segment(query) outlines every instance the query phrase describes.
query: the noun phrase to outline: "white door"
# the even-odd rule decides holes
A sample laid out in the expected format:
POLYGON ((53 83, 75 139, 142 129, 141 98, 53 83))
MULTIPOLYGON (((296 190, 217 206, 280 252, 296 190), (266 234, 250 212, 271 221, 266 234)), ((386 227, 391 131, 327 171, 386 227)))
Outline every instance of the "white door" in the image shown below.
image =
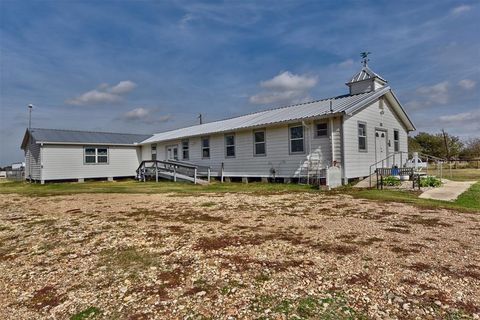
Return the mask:
MULTIPOLYGON (((376 130, 375 133, 375 148, 376 162, 384 160, 388 155, 387 154, 387 141, 386 132, 381 130, 376 130)), ((381 163, 377 164, 377 167, 387 167, 389 166, 386 160, 384 163, 381 163)))
POLYGON ((178 160, 178 146, 168 146, 167 149, 167 160, 178 160))

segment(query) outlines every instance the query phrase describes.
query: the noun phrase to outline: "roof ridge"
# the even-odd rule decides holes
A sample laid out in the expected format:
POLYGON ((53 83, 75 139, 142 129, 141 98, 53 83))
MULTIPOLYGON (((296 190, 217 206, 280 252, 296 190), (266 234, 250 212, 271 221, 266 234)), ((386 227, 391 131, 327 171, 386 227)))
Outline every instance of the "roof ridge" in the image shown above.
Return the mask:
POLYGON ((158 132, 153 134, 159 134, 168 132, 172 132, 178 130, 200 126, 233 119, 242 117, 247 116, 258 114, 265 112, 283 109, 304 105, 325 101, 330 100, 334 100, 354 96, 367 94, 368 93, 348 94, 340 95, 332 97, 314 100, 301 103, 294 104, 281 106, 263 110, 256 111, 244 114, 237 116, 233 116, 204 123, 189 126, 181 127, 174 129, 158 132))
POLYGON ((113 134, 132 135, 148 135, 152 136, 152 134, 138 133, 139 134, 133 133, 129 133, 113 132, 101 131, 81 130, 65 129, 61 129, 41 128, 31 128, 31 130, 43 130, 60 131, 77 132, 94 133, 109 134, 113 134))

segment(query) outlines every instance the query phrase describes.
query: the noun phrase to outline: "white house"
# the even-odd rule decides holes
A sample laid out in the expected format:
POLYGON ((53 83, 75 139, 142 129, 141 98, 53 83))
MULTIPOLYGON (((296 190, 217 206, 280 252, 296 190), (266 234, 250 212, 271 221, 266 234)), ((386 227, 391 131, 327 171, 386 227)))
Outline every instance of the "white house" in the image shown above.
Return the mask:
MULTIPOLYGON (((47 139, 38 136, 39 132, 53 130, 37 129, 26 132, 22 146, 26 155, 26 176, 39 181, 66 179, 79 179, 103 177, 133 176, 140 163, 145 160, 176 160, 194 165, 211 167, 211 175, 229 178, 280 178, 288 181, 300 177, 302 169, 314 163, 319 168, 338 167, 343 181, 368 176, 371 165, 386 158, 390 155, 408 151, 407 136, 415 127, 386 81, 366 66, 347 83, 349 93, 341 96, 258 112, 232 118, 159 133, 149 136, 120 134, 90 133, 72 131, 61 141, 52 141, 55 137, 47 139), (91 135, 109 135, 109 139, 98 141, 91 135), (116 140, 116 136, 132 138, 120 143, 116 140)), ((383 165, 393 165, 389 162, 383 165)))

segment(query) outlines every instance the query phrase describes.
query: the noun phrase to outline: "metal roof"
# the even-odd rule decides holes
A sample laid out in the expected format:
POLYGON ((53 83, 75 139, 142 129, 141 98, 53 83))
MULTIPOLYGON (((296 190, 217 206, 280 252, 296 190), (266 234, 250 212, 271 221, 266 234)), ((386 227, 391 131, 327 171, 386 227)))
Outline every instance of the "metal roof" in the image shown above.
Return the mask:
MULTIPOLYGON (((51 129, 31 128, 30 133, 37 143, 57 143, 74 144, 78 143, 93 144, 120 145, 133 145, 151 137, 153 135, 137 134, 114 133, 106 132, 80 131, 70 130, 51 129)), ((27 129, 24 140, 22 144, 22 149, 28 138, 29 130, 27 129)))
POLYGON ((347 84, 351 83, 365 80, 370 79, 377 78, 381 80, 386 83, 387 81, 377 74, 371 70, 368 66, 364 66, 357 74, 355 74, 347 84))
POLYGON ((198 136, 264 126, 279 123, 286 122, 299 121, 311 118, 316 118, 337 113, 350 113, 365 105, 391 90, 387 85, 374 91, 353 95, 346 95, 284 107, 253 113, 233 118, 197 125, 156 134, 141 143, 143 144, 178 139, 187 137, 198 136))

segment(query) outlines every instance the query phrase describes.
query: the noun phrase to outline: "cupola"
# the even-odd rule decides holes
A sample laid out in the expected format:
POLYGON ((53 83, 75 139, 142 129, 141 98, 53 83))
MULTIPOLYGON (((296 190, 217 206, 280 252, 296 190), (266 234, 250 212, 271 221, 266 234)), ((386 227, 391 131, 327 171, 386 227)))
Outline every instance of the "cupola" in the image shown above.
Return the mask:
POLYGON ((373 91, 386 85, 387 81, 380 76, 374 72, 368 67, 368 63, 369 59, 367 57, 370 52, 364 52, 361 54, 362 58, 362 62, 363 66, 361 70, 352 77, 346 84, 349 88, 351 95, 373 91))

